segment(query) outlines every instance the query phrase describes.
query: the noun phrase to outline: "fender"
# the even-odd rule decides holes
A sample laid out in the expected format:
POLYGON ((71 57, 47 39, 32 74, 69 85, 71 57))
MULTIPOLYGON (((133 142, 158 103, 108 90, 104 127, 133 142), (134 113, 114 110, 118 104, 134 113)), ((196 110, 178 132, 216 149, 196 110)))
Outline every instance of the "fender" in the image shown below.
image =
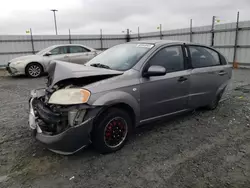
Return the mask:
POLYGON ((217 89, 216 94, 217 97, 219 93, 220 95, 221 92, 225 92, 224 91, 228 85, 229 83, 229 81, 228 81, 224 83, 217 89))
POLYGON ((138 101, 130 94, 126 92, 120 91, 111 91, 113 92, 109 92, 103 95, 93 102, 92 105, 97 106, 108 106, 117 104, 122 103, 129 105, 133 110, 137 118, 140 114, 140 105, 138 101))

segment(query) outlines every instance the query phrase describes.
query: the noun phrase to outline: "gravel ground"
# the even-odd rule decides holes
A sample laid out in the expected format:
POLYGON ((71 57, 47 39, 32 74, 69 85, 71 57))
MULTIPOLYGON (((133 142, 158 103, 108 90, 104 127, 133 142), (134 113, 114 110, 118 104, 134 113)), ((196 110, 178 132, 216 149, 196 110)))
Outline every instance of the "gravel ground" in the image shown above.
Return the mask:
POLYGON ((0 67, 0 77, 3 76, 9 75, 8 74, 5 68, 0 67))
POLYGON ((1 103, 0 114, 1 123, 0 140, 0 187, 83 187, 201 187, 250 187, 250 70, 236 70, 233 75, 233 79, 225 96, 219 107, 213 111, 207 111, 201 110, 168 120, 153 123, 138 129, 135 136, 127 143, 123 149, 113 154, 103 155, 98 154, 91 146, 72 156, 60 156, 47 150, 33 139, 27 123, 28 117, 28 100, 30 90, 44 85, 45 78, 33 79, 22 77, 0 77, 0 99, 1 103))

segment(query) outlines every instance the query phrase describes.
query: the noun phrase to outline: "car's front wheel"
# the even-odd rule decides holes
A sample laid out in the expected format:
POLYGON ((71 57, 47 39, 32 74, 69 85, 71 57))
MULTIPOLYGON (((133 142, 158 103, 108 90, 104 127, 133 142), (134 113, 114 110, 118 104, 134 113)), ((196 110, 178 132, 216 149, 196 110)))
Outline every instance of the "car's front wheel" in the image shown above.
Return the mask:
POLYGON ((40 64, 36 63, 31 63, 27 65, 26 70, 26 72, 25 70, 27 76, 34 78, 41 76, 41 75, 43 71, 42 66, 40 64))
POLYGON ((124 145, 127 139, 130 132, 132 126, 132 122, 131 118, 127 112, 123 110, 116 108, 110 108, 105 112, 101 115, 99 116, 92 133, 92 141, 95 148, 101 153, 107 153, 114 152, 122 148, 124 145))

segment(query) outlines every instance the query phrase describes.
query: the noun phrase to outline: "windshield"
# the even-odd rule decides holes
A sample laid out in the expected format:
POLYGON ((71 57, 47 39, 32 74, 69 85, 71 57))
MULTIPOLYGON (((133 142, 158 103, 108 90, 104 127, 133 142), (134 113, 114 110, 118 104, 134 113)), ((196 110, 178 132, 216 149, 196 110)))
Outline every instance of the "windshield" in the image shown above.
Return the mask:
POLYGON ((49 48, 46 48, 36 53, 38 55, 44 55, 44 53, 45 53, 50 50, 51 50, 51 47, 47 47, 49 48))
POLYGON ((109 68, 115 70, 123 71, 127 70, 131 68, 139 61, 141 57, 151 49, 154 45, 150 44, 140 44, 128 43, 126 44, 118 45, 107 50, 103 52, 99 55, 94 58, 84 65, 91 66, 95 66, 103 68, 109 68))

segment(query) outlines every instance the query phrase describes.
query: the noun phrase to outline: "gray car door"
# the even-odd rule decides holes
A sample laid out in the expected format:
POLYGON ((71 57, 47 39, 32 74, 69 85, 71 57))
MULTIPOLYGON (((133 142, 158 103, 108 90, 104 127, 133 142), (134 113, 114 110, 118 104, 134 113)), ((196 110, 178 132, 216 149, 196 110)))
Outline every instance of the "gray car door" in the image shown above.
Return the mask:
POLYGON ((195 45, 189 45, 188 47, 191 60, 192 67, 193 67, 190 78, 191 83, 190 88, 190 93, 189 106, 192 108, 196 108, 201 106, 205 106, 211 103, 215 98, 219 90, 223 90, 227 84, 228 81, 231 76, 231 74, 229 70, 229 66, 222 62, 219 53, 212 49, 207 47, 195 45))
POLYGON ((158 50, 149 60, 144 67, 144 69, 152 65, 159 65, 165 67, 167 71, 167 74, 163 76, 142 77, 140 81, 141 81, 140 90, 140 104, 141 118, 141 122, 176 113, 187 110, 188 103, 188 99, 190 80, 190 70, 186 70, 186 56, 182 55, 185 53, 181 45, 173 46, 164 47, 158 50))

